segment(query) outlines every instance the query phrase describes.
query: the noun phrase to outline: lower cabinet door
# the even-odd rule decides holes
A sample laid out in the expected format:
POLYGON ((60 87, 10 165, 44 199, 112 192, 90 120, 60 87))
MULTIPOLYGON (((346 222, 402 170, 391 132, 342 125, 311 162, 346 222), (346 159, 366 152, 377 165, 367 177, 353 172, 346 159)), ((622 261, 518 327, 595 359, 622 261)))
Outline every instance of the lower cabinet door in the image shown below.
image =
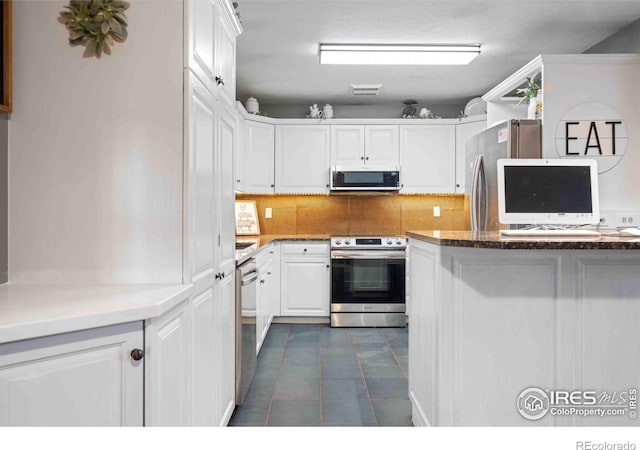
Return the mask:
POLYGON ((147 349, 145 376, 145 426, 185 426, 190 424, 190 378, 189 327, 187 311, 187 302, 183 302, 159 317, 147 320, 145 324, 145 345, 147 349))
POLYGON ((328 259, 323 257, 283 257, 281 268, 282 283, 281 287, 282 305, 282 316, 312 316, 329 317, 329 286, 330 280, 328 259))
POLYGON ((136 354, 137 360, 132 357, 132 350, 143 350, 143 326, 141 321, 9 343, 0 345, 0 426, 143 426, 143 407, 144 353, 136 354))

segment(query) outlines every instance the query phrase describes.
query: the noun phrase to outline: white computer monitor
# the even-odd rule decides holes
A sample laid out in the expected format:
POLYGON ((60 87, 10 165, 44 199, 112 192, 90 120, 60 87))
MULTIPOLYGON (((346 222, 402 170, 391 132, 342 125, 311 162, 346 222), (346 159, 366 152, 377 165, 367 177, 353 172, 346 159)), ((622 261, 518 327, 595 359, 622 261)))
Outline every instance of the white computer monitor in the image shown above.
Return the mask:
POLYGON ((593 224, 599 224, 599 204, 597 163, 594 159, 498 159, 498 187, 499 221, 503 224, 542 225, 561 225, 565 226, 593 224))

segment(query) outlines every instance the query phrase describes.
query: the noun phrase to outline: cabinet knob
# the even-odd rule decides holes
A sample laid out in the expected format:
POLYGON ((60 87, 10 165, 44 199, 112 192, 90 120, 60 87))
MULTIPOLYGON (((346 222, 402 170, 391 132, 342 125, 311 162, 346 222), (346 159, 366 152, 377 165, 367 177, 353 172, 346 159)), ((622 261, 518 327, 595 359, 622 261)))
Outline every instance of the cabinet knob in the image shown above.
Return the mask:
POLYGON ((366 158, 365 156, 365 160, 369 160, 369 159, 368 155, 366 158))
POLYGON ((216 83, 219 85, 224 85, 224 81, 223 80, 220 76, 216 76, 215 79, 216 83))
POLYGON ((326 264, 326 268, 330 268, 330 265, 328 264, 326 264))
POLYGON ((215 280, 220 280, 222 278, 222 274, 221 273, 217 273, 216 275, 215 273, 215 280))
POLYGON ((237 179, 236 182, 239 183, 242 181, 239 179, 237 179))
POLYGON ((276 186, 273 184, 271 184, 270 187, 273 188, 276 186))
POLYGON ((460 186, 460 184, 455 184, 457 185, 455 186, 459 188, 460 186))
POLYGON ((302 250, 305 252, 307 252, 307 249, 305 248, 302 250))
POLYGON ((264 278, 263 280, 262 278, 260 281, 261 284, 264 284, 265 282, 264 278))
POLYGON ((144 350, 140 349, 133 349, 130 354, 133 360, 138 361, 144 358, 144 350))
POLYGON ((273 273, 270 271, 266 273, 268 274, 266 275, 270 275, 273 273))
POLYGON ((328 184, 326 184, 326 187, 328 188, 331 186, 328 184))
POLYGON ((362 157, 359 159, 364 160, 365 159, 364 156, 360 156, 362 157))

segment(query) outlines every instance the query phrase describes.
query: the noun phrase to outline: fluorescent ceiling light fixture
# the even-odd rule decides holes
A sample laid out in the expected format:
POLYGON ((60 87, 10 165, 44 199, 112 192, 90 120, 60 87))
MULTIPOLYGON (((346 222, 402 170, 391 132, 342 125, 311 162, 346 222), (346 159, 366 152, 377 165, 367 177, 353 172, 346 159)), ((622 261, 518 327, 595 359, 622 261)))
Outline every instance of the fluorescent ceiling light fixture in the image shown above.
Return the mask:
POLYGON ((480 44, 452 45, 388 45, 370 44, 366 45, 350 44, 319 44, 320 64, 393 65, 462 65, 470 63, 474 58, 480 54, 480 44))

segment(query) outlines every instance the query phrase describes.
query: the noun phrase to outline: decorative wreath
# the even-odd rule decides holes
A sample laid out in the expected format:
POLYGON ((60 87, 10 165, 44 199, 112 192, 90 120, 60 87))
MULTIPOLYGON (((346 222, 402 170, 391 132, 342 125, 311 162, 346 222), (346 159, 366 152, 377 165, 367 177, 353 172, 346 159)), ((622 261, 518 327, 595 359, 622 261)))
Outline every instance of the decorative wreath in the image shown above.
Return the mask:
POLYGON ((65 11, 60 11, 60 21, 65 25, 69 32, 69 41, 71 45, 85 45, 85 51, 84 56, 100 58, 102 53, 111 54, 111 46, 116 42, 124 42, 128 36, 127 29, 128 22, 124 11, 128 9, 130 5, 128 1, 112 0, 71 0, 65 11))

